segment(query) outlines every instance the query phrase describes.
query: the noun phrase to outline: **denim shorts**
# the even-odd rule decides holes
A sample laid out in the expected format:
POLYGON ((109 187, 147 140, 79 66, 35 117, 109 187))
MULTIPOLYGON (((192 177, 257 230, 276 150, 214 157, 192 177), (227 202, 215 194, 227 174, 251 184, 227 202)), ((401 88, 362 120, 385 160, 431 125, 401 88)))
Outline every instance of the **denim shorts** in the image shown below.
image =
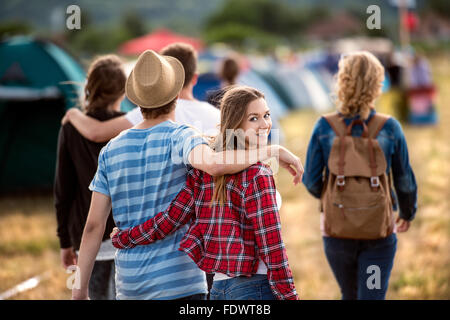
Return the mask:
POLYGON ((266 275, 256 274, 250 277, 246 277, 242 276, 224 280, 214 281, 210 293, 210 300, 277 300, 273 293, 266 275))

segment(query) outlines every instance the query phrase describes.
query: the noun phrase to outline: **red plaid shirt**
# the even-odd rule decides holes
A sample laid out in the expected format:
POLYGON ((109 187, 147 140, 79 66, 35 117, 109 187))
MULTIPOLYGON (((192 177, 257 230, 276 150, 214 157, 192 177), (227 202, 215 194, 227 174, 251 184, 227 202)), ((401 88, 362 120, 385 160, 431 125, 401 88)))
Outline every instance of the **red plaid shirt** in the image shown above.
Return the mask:
POLYGON ((283 241, 281 237, 281 225, 276 202, 276 190, 271 169, 259 163, 237 174, 228 176, 226 181, 227 201, 224 206, 210 205, 214 188, 213 177, 194 168, 188 172, 186 184, 166 210, 140 225, 120 232, 113 237, 112 242, 116 248, 131 248, 137 245, 149 244, 170 234, 190 221, 190 227, 180 243, 180 249, 189 255, 202 270, 208 273, 220 272, 231 277, 240 276, 250 276, 256 273, 260 257, 267 266, 269 282, 274 293, 278 299, 298 299, 283 241))

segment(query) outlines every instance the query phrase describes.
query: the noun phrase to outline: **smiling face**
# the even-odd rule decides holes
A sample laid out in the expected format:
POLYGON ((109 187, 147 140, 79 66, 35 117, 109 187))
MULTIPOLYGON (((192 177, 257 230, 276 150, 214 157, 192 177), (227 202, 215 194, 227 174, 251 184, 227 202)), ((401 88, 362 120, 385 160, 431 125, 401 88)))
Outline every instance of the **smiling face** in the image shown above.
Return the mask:
MULTIPOLYGON (((228 88, 223 95, 220 106, 221 112, 220 134, 213 140, 212 147, 217 151, 255 148, 259 144, 267 144, 269 134, 272 125, 268 108, 264 99, 264 94, 254 88, 246 86, 234 86, 228 88)), ((227 200, 227 192, 225 176, 214 177, 215 186, 212 200, 222 204, 227 200)))
POLYGON ((268 141, 268 136, 270 132, 272 125, 272 121, 270 115, 270 111, 266 103, 265 99, 259 98, 249 103, 247 107, 246 114, 239 127, 241 129, 245 132, 245 141, 247 147, 252 148, 259 146, 267 145, 268 141))

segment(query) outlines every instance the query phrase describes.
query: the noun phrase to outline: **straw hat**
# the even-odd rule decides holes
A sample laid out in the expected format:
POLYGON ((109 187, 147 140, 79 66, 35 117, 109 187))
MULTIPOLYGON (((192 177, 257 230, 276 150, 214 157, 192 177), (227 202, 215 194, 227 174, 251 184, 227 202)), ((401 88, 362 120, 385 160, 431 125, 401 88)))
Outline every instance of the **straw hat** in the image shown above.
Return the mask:
POLYGON ((184 69, 180 61, 173 57, 160 55, 152 50, 145 50, 139 57, 135 66, 128 77, 125 88, 128 99, 138 106, 145 108, 155 108, 163 106, 175 99, 183 87, 184 81, 184 69))

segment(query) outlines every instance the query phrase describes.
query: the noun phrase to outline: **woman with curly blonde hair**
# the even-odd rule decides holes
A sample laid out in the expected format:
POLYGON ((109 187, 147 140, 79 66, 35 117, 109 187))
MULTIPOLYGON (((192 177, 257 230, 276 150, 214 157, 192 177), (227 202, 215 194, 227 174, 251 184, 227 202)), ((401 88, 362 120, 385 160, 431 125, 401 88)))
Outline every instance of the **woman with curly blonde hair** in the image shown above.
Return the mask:
MULTIPOLYGON (((392 175, 395 192, 390 186, 390 178, 387 192, 392 200, 388 205, 395 211, 400 208, 396 226, 394 220, 387 235, 381 238, 377 235, 369 240, 359 236, 343 237, 327 234, 327 230, 333 230, 331 219, 327 220, 329 212, 325 215, 321 212, 321 228, 326 256, 335 277, 340 287, 343 299, 385 299, 390 275, 393 265, 397 241, 396 232, 404 232, 408 230, 417 210, 417 187, 414 174, 409 163, 407 144, 399 122, 392 117, 376 114, 374 101, 381 93, 381 88, 384 77, 384 68, 375 56, 368 52, 363 51, 342 56, 339 62, 339 69, 337 74, 336 99, 337 112, 321 117, 315 125, 308 147, 303 183, 313 196, 323 201, 327 182, 330 176, 329 161, 330 153, 336 137, 342 138, 348 135, 359 137, 365 133, 367 138, 367 128, 375 128, 372 141, 377 140, 386 161, 386 176, 392 175)), ((342 186, 346 178, 343 172, 340 182, 342 186)), ((349 218, 343 223, 351 223, 349 218)), ((370 221, 368 225, 372 226, 374 222, 370 221)))

